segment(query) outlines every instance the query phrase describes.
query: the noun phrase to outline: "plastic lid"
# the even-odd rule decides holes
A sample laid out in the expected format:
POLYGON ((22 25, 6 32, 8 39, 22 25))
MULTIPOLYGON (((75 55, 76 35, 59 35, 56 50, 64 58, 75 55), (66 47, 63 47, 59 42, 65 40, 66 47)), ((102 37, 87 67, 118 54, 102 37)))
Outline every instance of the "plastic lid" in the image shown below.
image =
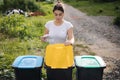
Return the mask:
POLYGON ((76 56, 75 59, 75 63, 77 67, 91 68, 105 67, 106 65, 102 59, 103 58, 101 58, 97 56, 94 56, 86 55, 84 56, 76 56))
POLYGON ((20 56, 16 58, 12 66, 18 68, 32 68, 41 67, 42 66, 43 58, 40 56, 36 56, 28 55, 26 56, 20 56))
POLYGON ((67 46, 66 46, 63 44, 49 44, 46 49, 46 52, 44 60, 45 60, 45 64, 50 67, 55 69, 56 68, 65 69, 69 67, 73 66, 74 62, 73 49, 73 47, 71 45, 67 46))

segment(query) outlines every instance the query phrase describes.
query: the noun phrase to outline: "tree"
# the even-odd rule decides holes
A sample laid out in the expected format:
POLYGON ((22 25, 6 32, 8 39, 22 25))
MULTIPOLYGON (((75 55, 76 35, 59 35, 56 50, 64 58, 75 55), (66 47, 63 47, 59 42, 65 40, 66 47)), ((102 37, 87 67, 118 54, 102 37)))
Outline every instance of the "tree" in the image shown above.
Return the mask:
POLYGON ((12 9, 13 8, 25 10, 25 11, 28 10, 32 11, 39 10, 39 6, 35 4, 35 0, 3 0, 3 4, 4 3, 2 7, 4 8, 1 10, 5 11, 9 9, 12 9))

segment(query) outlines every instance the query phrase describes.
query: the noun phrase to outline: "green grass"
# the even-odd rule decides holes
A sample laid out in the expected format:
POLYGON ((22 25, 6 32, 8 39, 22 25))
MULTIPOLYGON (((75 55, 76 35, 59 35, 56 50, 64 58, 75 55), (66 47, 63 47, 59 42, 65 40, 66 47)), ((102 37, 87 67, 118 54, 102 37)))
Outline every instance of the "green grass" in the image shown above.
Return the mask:
POLYGON ((87 13, 87 15, 96 15, 94 16, 101 15, 112 16, 116 16, 117 14, 117 10, 115 10, 115 7, 120 5, 120 3, 119 2, 115 2, 103 3, 94 3, 87 1, 78 1, 77 3, 73 1, 68 3, 73 6, 74 6, 74 7, 79 9, 81 11, 87 13), (103 10, 102 11, 102 12, 99 11, 103 10))
POLYGON ((96 55, 96 53, 91 50, 87 45, 83 44, 74 44, 74 48, 73 48, 75 55, 81 55, 81 53, 84 53, 84 55, 96 55))
POLYGON ((0 5, 3 4, 3 0, 0 0, 0 5))
POLYGON ((1 41, 0 46, 1 44, 0 49, 1 53, 8 54, 12 55, 10 54, 12 54, 17 56, 29 54, 33 54, 37 52, 38 51, 42 51, 40 50, 44 48, 44 46, 42 42, 41 42, 39 38, 33 38, 35 39, 31 39, 24 41, 26 40, 21 41, 23 40, 20 41, 19 39, 10 39, 12 40, 8 39, 7 39, 3 41, 1 41))
POLYGON ((44 32, 44 25, 45 23, 53 18, 53 15, 51 14, 52 12, 51 7, 52 9, 52 3, 51 5, 46 3, 37 3, 43 6, 44 5, 46 5, 42 8, 46 10, 46 8, 48 12, 46 12, 46 16, 45 16, 29 17, 25 18, 25 25, 28 27, 27 30, 30 35, 32 35, 32 38, 25 37, 23 40, 18 37, 14 38, 9 38, 8 35, 7 35, 0 33, 0 53, 8 54, 9 55, 13 54, 17 56, 22 55, 29 54, 33 54, 37 52, 35 51, 42 51, 39 49, 44 49, 47 43, 42 43, 40 40, 40 36, 42 36, 44 32), (49 8, 48 9, 45 7, 49 6, 49 8))
MULTIPOLYGON (((40 37, 41 36, 43 35, 44 30, 44 26, 46 22, 52 19, 53 19, 52 10, 53 4, 49 4, 45 2, 38 2, 37 4, 41 6, 43 7, 40 7, 44 10, 43 12, 47 15, 43 16, 31 17, 26 17, 25 20, 24 24, 27 26, 27 33, 33 37, 31 38, 26 37, 23 39, 18 38, 20 37, 13 38, 9 38, 9 36, 2 33, 0 33, 0 74, 1 72, 0 76, 0 80, 1 80, 1 77, 6 78, 6 74, 9 80, 12 80, 12 77, 14 77, 13 73, 14 73, 12 68, 11 66, 13 62, 16 58, 17 57, 23 55, 35 55, 44 56, 45 51, 44 50, 46 46, 49 43, 45 43, 41 42, 40 37), (6 70, 7 70, 7 72, 1 71, 1 69, 6 70)), ((45 76, 45 72, 43 69, 43 76, 41 77, 47 77, 45 76)), ((0 22, 4 17, 6 17, 1 15, 0 22)))

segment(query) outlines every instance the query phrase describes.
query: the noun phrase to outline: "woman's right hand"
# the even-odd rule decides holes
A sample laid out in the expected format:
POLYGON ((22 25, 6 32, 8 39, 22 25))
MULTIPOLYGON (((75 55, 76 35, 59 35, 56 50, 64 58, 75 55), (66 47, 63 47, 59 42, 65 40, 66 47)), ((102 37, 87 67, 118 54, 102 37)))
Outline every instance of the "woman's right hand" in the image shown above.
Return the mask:
POLYGON ((42 42, 46 42, 46 37, 43 37, 42 35, 41 40, 42 42))
POLYGON ((47 40, 48 34, 46 34, 42 36, 41 39, 42 42, 46 42, 47 40))

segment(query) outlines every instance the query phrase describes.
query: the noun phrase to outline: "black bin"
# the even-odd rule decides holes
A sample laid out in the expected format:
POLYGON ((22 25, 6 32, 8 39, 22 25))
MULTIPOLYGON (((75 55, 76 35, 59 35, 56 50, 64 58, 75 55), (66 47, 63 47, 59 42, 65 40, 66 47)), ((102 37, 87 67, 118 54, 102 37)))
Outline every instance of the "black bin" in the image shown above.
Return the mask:
POLYGON ((82 56, 75 56, 75 64, 77 69, 76 74, 77 80, 102 80, 104 68, 106 67, 106 65, 102 58, 98 56, 84 55, 82 56))
POLYGON ((72 71, 74 63, 73 48, 71 45, 67 46, 66 46, 63 44, 49 44, 46 48, 45 56, 44 60, 47 76, 47 80, 72 80, 72 71))
POLYGON ((75 67, 71 67, 64 69, 58 68, 54 69, 47 66, 44 68, 46 68, 47 78, 47 80, 72 80, 72 69, 75 67))
POLYGON ((27 56, 20 56, 16 58, 12 65, 13 69, 14 67, 15 76, 16 80, 41 80, 41 70, 43 62, 43 57, 39 56, 29 55, 25 55, 27 56))

